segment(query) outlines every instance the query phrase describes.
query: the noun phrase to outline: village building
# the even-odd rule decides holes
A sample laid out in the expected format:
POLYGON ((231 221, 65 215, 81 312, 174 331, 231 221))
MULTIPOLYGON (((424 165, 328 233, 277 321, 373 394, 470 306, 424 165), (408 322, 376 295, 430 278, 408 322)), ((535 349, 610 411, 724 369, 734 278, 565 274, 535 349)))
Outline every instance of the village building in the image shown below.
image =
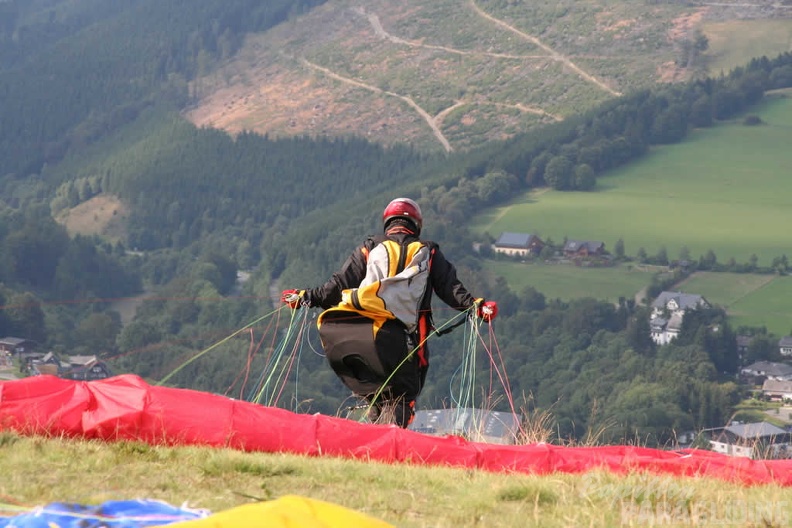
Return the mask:
POLYGON ((762 389, 762 395, 772 401, 776 401, 787 402, 792 401, 792 381, 784 380, 767 379, 763 382, 762 389))
POLYGON ((36 346, 36 342, 32 340, 28 339, 8 336, 0 339, 0 352, 4 352, 13 355, 21 354, 35 350, 36 346))
POLYGON ((70 379, 84 381, 88 381, 101 379, 105 379, 113 375, 109 367, 95 356, 69 356, 69 369, 64 373, 63 377, 70 379))
POLYGON ((503 232, 492 246, 493 251, 512 256, 523 256, 536 255, 540 254, 545 245, 543 241, 533 234, 507 232, 503 232))
POLYGON ((780 339, 778 343, 779 351, 782 356, 792 356, 792 336, 785 336, 780 339))
POLYGON ((744 357, 748 354, 749 350, 754 338, 751 336, 743 335, 739 335, 736 337, 737 349, 740 358, 744 357))
POLYGON ((724 427, 705 430, 709 437, 710 445, 713 451, 731 456, 756 459, 789 458, 790 433, 781 428, 766 422, 744 424, 736 423, 724 427))
POLYGON ((563 249, 563 253, 565 257, 574 259, 577 258, 594 257, 603 256, 606 254, 604 242, 598 241, 572 240, 567 240, 564 245, 563 249))
POLYGON ((88 381, 108 378, 112 376, 111 369, 94 355, 88 356, 68 356, 63 360, 53 353, 43 354, 31 354, 26 358, 25 367, 27 374, 35 376, 40 375, 50 375, 72 380, 88 381))
POLYGON ((686 311, 703 308, 709 308, 710 304, 700 295, 677 292, 663 291, 652 304, 652 311, 650 317, 650 330, 652 340, 659 345, 664 345, 669 343, 679 335, 686 311))
POLYGON ((756 384, 761 383, 765 380, 792 381, 792 366, 784 363, 762 361, 758 361, 741 368, 740 373, 743 378, 746 382, 752 382, 756 384))

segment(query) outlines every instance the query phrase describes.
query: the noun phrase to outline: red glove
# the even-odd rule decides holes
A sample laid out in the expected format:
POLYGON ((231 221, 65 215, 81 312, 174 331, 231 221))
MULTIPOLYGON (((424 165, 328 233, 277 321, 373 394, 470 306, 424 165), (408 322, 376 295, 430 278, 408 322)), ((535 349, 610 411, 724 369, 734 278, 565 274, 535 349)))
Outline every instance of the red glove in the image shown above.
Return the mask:
POLYGON ((497 303, 493 301, 487 301, 485 302, 481 302, 478 307, 478 316, 482 318, 485 322, 490 322, 497 316, 498 310, 497 303))
POLYGON ((303 295, 305 291, 303 290, 291 289, 282 291, 281 300, 291 308, 294 309, 298 308, 301 304, 303 295))

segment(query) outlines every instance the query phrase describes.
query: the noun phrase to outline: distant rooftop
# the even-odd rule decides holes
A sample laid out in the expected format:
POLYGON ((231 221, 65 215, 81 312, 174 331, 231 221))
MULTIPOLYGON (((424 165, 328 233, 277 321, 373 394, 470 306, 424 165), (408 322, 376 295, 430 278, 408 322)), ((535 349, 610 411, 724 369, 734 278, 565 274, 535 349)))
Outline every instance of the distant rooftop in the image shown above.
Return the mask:
POLYGON ((726 426, 723 430, 730 432, 739 438, 748 439, 757 439, 762 438, 775 437, 787 434, 787 432, 783 429, 767 422, 755 422, 757 423, 738 424, 726 426))
POLYGON ((652 306, 656 308, 664 308, 672 300, 676 301, 676 304, 683 310, 695 308, 702 304, 706 304, 706 300, 701 295, 695 294, 690 294, 681 292, 663 291, 660 294, 653 303, 652 306))
POLYGON ((501 247, 524 249, 529 248, 531 243, 536 236, 532 234, 509 232, 503 232, 499 237, 495 243, 496 246, 501 247))

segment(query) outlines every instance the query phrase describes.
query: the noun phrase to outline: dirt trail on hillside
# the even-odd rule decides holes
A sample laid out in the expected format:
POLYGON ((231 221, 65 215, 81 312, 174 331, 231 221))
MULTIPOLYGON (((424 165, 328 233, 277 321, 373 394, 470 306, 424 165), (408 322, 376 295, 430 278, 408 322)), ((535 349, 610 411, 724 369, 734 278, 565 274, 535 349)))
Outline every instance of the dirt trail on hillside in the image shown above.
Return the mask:
POLYGON ((536 59, 548 59, 548 56, 544 54, 532 55, 521 55, 497 53, 481 51, 468 51, 439 45, 425 44, 421 42, 406 40, 388 33, 383 27, 379 18, 376 14, 367 13, 363 7, 354 8, 355 12, 367 18, 377 36, 393 43, 413 47, 432 49, 465 56, 483 56, 497 58, 517 60, 536 59))
POLYGON ((619 96, 622 94, 614 90, 604 83, 586 72, 575 64, 567 57, 553 49, 534 36, 527 34, 503 21, 496 18, 490 15, 484 11, 476 4, 475 0, 470 0, 470 4, 477 14, 497 25, 529 41, 547 53, 554 60, 560 62, 587 81, 599 87, 614 96, 619 96))
MULTIPOLYGON (((464 56, 482 56, 495 58, 515 60, 548 59, 548 55, 521 55, 497 53, 478 51, 469 51, 438 45, 425 44, 421 42, 407 40, 394 35, 385 30, 378 16, 373 13, 367 13, 363 7, 357 7, 352 10, 362 16, 366 17, 375 33, 378 37, 393 43, 410 47, 431 49, 464 56)), ((550 113, 540 108, 531 107, 518 103, 514 104, 498 103, 482 103, 507 108, 514 108, 522 112, 548 117, 556 121, 562 121, 562 117, 550 113)), ((457 101, 453 105, 439 112, 432 120, 439 129, 447 115, 457 108, 470 104, 483 104, 479 102, 457 101)))
POLYGON ((443 134, 433 117, 421 107, 410 97, 384 90, 378 87, 361 82, 338 74, 329 69, 316 64, 312 63, 306 59, 301 60, 307 66, 315 70, 319 71, 336 80, 348 84, 373 92, 386 95, 397 98, 405 102, 410 106, 425 120, 432 130, 435 136, 448 153, 454 150, 447 139, 443 134))

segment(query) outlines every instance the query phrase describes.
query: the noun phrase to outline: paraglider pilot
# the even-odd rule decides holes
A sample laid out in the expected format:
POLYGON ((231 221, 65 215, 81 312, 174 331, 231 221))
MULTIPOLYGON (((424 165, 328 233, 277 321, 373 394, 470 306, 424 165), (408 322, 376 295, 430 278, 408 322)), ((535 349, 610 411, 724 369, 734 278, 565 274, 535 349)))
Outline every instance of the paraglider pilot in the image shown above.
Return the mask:
POLYGON ((455 266, 447 260, 436 243, 419 238, 424 220, 417 202, 407 198, 396 198, 387 205, 382 214, 383 234, 369 237, 353 251, 338 271, 322 286, 303 290, 291 289, 283 291, 281 300, 294 309, 300 306, 317 307, 324 309, 317 322, 319 333, 328 361, 342 382, 357 395, 365 399, 370 404, 369 417, 374 422, 392 421, 404 429, 413 421, 415 402, 424 385, 429 364, 429 354, 425 340, 433 330, 431 307, 432 292, 448 305, 460 311, 471 311, 488 323, 497 316, 497 303, 472 296, 458 278, 455 266))

